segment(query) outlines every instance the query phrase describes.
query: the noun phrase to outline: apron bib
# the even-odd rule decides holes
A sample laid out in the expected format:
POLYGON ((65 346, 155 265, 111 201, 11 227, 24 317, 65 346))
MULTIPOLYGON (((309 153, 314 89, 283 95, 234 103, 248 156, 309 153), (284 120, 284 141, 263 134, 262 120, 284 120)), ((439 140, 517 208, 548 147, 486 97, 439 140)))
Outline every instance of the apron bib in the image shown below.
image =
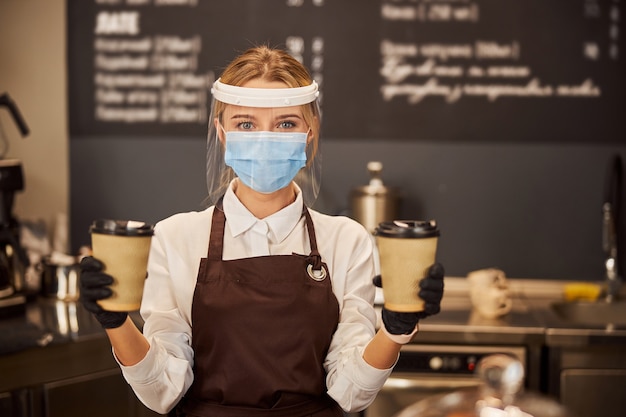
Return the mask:
POLYGON ((192 345, 194 352, 194 381, 183 401, 183 410, 188 417, 280 416, 343 416, 342 412, 335 402, 326 395, 325 373, 323 363, 339 318, 339 304, 333 293, 327 267, 322 261, 318 251, 313 224, 308 209, 304 209, 311 250, 308 256, 298 254, 265 256, 222 261, 223 238, 226 218, 220 200, 214 210, 207 258, 201 260, 192 306, 192 345))

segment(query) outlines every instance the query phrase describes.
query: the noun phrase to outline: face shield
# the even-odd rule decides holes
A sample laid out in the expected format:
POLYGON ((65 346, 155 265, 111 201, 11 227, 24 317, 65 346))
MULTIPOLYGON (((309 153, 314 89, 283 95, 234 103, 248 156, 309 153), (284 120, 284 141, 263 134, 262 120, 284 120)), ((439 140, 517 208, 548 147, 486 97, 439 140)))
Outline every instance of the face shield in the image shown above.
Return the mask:
POLYGON ((231 181, 236 177, 247 186, 261 193, 270 193, 289 185, 293 179, 300 188, 306 205, 312 206, 319 192, 321 176, 321 153, 319 137, 320 115, 317 99, 319 92, 315 81, 308 86, 291 88, 272 88, 274 84, 282 87, 282 83, 261 83, 271 88, 242 87, 224 84, 218 79, 213 85, 207 144, 207 181, 209 202, 213 204, 224 194, 231 181))

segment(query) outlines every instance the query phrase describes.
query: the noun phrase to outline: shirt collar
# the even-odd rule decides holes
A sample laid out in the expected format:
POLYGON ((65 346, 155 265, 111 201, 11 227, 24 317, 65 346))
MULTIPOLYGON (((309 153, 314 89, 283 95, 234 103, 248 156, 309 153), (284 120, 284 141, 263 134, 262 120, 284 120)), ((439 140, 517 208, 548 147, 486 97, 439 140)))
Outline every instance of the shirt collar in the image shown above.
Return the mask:
POLYGON ((240 201, 236 196, 234 192, 234 178, 224 195, 223 206, 228 222, 228 227, 233 237, 237 237, 250 229, 258 222, 264 222, 268 227, 268 237, 272 243, 279 243, 287 237, 295 227, 302 216, 303 204, 301 189, 294 183, 296 190, 296 198, 294 202, 275 213, 263 219, 256 218, 240 201))

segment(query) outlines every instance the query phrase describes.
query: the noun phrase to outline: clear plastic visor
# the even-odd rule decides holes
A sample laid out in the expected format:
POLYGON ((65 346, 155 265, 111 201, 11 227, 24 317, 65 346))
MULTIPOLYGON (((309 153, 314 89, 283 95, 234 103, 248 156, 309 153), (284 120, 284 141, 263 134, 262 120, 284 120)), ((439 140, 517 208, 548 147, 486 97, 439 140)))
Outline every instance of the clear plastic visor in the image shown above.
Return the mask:
POLYGON ((208 129, 207 148, 207 182, 209 203, 214 204, 225 192, 229 184, 237 175, 232 168, 226 165, 225 158, 226 148, 228 144, 227 139, 236 135, 229 134, 238 131, 238 135, 248 133, 268 132, 273 134, 263 136, 271 138, 266 145, 270 148, 258 158, 271 159, 270 164, 280 164, 282 159, 291 158, 283 153, 280 144, 272 144, 272 141, 289 140, 306 137, 306 162, 304 167, 299 170, 293 179, 302 191, 305 204, 311 208, 319 193, 321 176, 321 153, 319 137, 320 123, 320 115, 317 99, 318 95, 317 86, 314 82, 310 86, 294 88, 258 88, 236 87, 223 84, 218 80, 214 85, 208 129))

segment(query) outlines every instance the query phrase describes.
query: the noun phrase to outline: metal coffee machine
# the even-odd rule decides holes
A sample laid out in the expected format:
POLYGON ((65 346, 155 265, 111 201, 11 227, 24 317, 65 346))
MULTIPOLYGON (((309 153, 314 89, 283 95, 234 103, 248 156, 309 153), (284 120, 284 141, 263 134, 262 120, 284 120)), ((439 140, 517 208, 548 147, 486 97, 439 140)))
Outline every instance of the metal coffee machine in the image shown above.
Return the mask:
MULTIPOLYGON (((3 159, 5 155, 0 155, 0 205, 0 316, 15 312, 23 311, 26 298, 24 294, 25 290, 25 272, 29 262, 26 252, 20 243, 19 229, 19 223, 13 214, 13 206, 15 193, 24 189, 23 171, 21 161, 14 159, 3 159)), ((0 95, 0 107, 7 107, 22 136, 28 135, 29 131, 17 107, 7 93, 0 95)), ((6 137, 1 139, 6 141, 6 137)))
POLYGON ((378 161, 369 161, 367 167, 370 177, 369 184, 354 188, 351 193, 351 213, 352 217, 364 226, 372 234, 380 222, 394 220, 398 218, 401 200, 401 193, 398 188, 388 187, 383 184, 382 177, 383 164, 378 161))

